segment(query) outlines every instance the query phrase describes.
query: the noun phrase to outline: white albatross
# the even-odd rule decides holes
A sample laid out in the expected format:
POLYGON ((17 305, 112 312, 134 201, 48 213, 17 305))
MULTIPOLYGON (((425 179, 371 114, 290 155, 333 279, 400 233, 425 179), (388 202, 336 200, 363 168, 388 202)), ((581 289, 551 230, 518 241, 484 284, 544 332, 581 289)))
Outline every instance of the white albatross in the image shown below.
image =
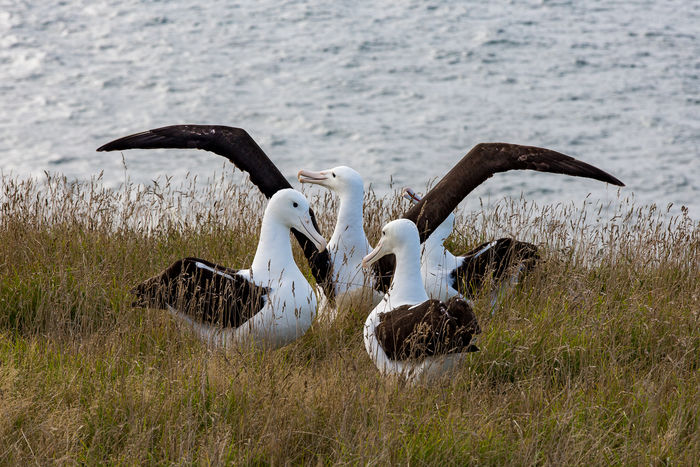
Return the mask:
POLYGON ((141 283, 133 290, 138 298, 134 305, 168 309, 182 322, 189 324, 201 339, 213 345, 226 347, 232 344, 249 344, 256 347, 274 348, 286 345, 305 333, 316 316, 317 300, 313 289, 294 261, 289 230, 293 228, 304 234, 322 252, 326 246, 326 241, 314 227, 309 211, 308 201, 302 193, 292 189, 283 189, 276 192, 270 199, 263 215, 259 241, 251 267, 243 270, 230 269, 198 258, 186 258, 175 262, 160 274, 141 283))
POLYGON ((455 296, 446 302, 429 298, 423 286, 420 270, 420 242, 417 227, 411 220, 399 219, 388 223, 383 227, 380 241, 372 252, 363 259, 363 264, 366 268, 383 256, 392 253, 396 256, 396 267, 389 290, 382 300, 369 314, 364 327, 364 343, 369 356, 382 374, 401 376, 412 382, 431 380, 455 368, 469 352, 479 350, 471 341, 474 335, 480 332, 476 318, 468 301, 455 296))
POLYGON ((353 303, 363 303, 369 299, 375 304, 381 299, 382 294, 374 289, 375 278, 372 272, 362 268, 362 260, 372 249, 364 231, 363 218, 364 186, 362 178, 358 172, 348 166, 341 166, 317 172, 303 169, 298 172, 298 179, 302 184, 307 183, 316 184, 336 192, 339 198, 339 207, 335 227, 328 244, 331 268, 331 280, 334 288, 335 304, 326 303, 319 307, 319 313, 327 313, 331 320, 335 319, 338 308, 353 303))

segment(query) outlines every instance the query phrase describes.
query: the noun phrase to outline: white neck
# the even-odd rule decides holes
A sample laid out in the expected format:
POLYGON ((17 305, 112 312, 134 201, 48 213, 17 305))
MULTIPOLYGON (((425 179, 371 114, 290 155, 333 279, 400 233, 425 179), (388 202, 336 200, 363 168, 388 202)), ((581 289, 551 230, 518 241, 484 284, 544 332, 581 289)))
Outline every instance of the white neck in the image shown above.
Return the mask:
POLYGON ((357 248, 357 254, 365 255, 364 249, 370 246, 366 238, 363 225, 363 189, 358 190, 349 190, 339 194, 339 207, 338 216, 335 228, 328 245, 331 250, 338 247, 341 242, 346 249, 357 248))
POLYGON ((414 304, 421 303, 429 299, 425 291, 420 268, 420 250, 417 237, 406 244, 402 245, 395 253, 396 259, 396 265, 395 270, 390 288, 387 294, 390 298, 393 307, 408 303, 414 304))
POLYGON ((430 236, 422 246, 422 263, 429 265, 434 265, 452 262, 456 261, 456 257, 444 247, 444 241, 445 239, 440 236, 430 236))
POLYGON ((423 263, 430 265, 442 264, 448 261, 454 261, 455 257, 444 247, 444 242, 452 232, 454 225, 454 215, 450 214, 433 232, 425 242, 422 247, 423 263))
POLYGON ((282 272, 289 273, 298 268, 293 258, 290 239, 290 228, 282 224, 272 216, 264 216, 261 227, 259 240, 256 252, 251 267, 251 273, 256 280, 260 280, 273 279, 281 277, 282 272))

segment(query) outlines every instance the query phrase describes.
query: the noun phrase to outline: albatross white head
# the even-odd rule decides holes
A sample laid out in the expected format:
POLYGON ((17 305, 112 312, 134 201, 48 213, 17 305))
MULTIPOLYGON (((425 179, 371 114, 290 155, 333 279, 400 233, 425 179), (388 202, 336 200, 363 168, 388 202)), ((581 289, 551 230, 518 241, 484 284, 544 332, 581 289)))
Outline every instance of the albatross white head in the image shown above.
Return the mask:
POLYGON ((360 260, 371 248, 365 236, 363 224, 363 211, 364 191, 362 177, 352 168, 343 166, 316 172, 302 169, 298 173, 298 180, 302 183, 310 183, 320 185, 337 193, 340 199, 338 217, 334 231, 329 242, 329 249, 332 254, 337 252, 346 257, 360 255, 355 264, 358 268, 360 260))
POLYGON ((359 173, 350 167, 344 166, 339 166, 334 168, 324 170, 317 172, 303 169, 298 172, 298 180, 302 183, 310 183, 320 185, 336 192, 342 197, 340 198, 359 194, 361 198, 363 195, 363 180, 359 173))
POLYGON ((405 253, 417 252, 420 245, 420 242, 416 226, 412 221, 405 219, 398 219, 388 223, 382 228, 380 240, 374 249, 367 255, 363 258, 362 263, 363 267, 367 268, 382 257, 388 254, 404 255, 405 253))
POLYGON ((412 221, 405 219, 399 219, 387 223, 382 229, 381 237, 374 250, 364 257, 362 261, 363 267, 367 268, 382 257, 393 253, 396 257, 396 266, 392 283, 387 295, 391 296, 393 306, 397 306, 403 303, 420 303, 428 299, 423 284, 420 269, 420 241, 417 227, 412 221))
POLYGON ((325 250, 326 246, 326 241, 313 224, 310 213, 310 207, 307 199, 301 192, 291 189, 284 189, 275 193, 270 199, 264 215, 263 223, 269 218, 289 229, 293 228, 302 233, 314 244, 319 251, 325 250))

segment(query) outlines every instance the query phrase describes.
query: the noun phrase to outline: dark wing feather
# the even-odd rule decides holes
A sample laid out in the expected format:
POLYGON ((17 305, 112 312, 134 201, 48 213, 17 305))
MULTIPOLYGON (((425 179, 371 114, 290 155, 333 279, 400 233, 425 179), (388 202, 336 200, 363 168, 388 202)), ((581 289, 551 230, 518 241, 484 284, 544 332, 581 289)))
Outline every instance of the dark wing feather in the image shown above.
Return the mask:
POLYGON ((526 242, 522 242, 511 238, 502 238, 495 241, 482 244, 470 251, 462 257, 463 262, 452 274, 452 286, 466 297, 472 297, 480 291, 485 280, 492 274, 495 283, 500 283, 512 272, 515 265, 520 264, 524 266, 525 271, 531 270, 539 259, 539 255, 536 246, 526 242))
POLYGON ((213 152, 225 157, 241 170, 249 173, 251 180, 261 191, 268 198, 281 189, 292 187, 264 152, 247 132, 240 128, 211 125, 173 125, 143 132, 117 139, 100 147, 96 151, 110 151, 132 149, 178 148, 185 149, 199 149, 213 152))
MULTIPOLYGON (((251 180, 268 199, 281 189, 291 188, 290 184, 274 164, 249 134, 240 128, 212 125, 174 125, 155 129, 120 138, 100 147, 96 151, 110 151, 134 149, 176 148, 205 150, 224 156, 242 171, 248 172, 251 180)), ((294 235, 304 252, 317 283, 322 284, 328 293, 334 289, 330 286, 331 274, 330 257, 327 250, 320 253, 310 240, 301 233, 293 229, 294 235)), ((313 211, 310 212, 314 227, 319 230, 313 211)))
POLYGON ((419 229, 421 241, 425 240, 470 192, 494 174, 511 170, 532 170, 590 178, 620 186, 625 186, 621 181, 609 174, 591 165, 555 151, 543 148, 503 143, 480 143, 467 153, 422 199, 405 213, 404 217, 415 222, 419 229))
MULTIPOLYGON (((613 176, 589 164, 558 152, 543 148, 505 143, 480 143, 473 148, 441 179, 439 183, 405 213, 403 217, 415 222, 419 230, 421 243, 425 241, 432 233, 469 193, 494 174, 511 170, 531 170, 569 175, 594 179, 619 186, 625 186, 622 182, 613 176)), ((387 290, 394 270, 394 259, 390 254, 377 261, 377 289, 387 290)))
POLYGON ((237 274, 237 270, 228 268, 197 258, 185 258, 174 263, 158 275, 151 278, 136 286, 132 292, 138 297, 133 306, 151 307, 165 309, 168 305, 192 317, 196 320, 227 327, 238 328, 263 308, 268 294, 268 288, 258 286, 237 274), (197 263, 204 264, 206 268, 199 267, 197 263))
POLYGON ((381 315, 380 322, 375 331, 378 341, 389 358, 396 360, 419 359, 428 356, 479 350, 471 342, 473 335, 480 333, 479 325, 469 304, 464 299, 454 298, 445 303, 438 300, 429 300, 418 305, 403 305, 381 315))

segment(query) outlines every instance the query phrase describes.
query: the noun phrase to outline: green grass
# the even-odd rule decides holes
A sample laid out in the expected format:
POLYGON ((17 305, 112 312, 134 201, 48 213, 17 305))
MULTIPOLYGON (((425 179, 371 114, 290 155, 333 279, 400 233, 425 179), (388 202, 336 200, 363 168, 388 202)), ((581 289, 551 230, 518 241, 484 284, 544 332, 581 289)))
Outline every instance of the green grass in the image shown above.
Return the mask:
MULTIPOLYGON (((477 299, 475 309, 484 333, 478 338, 481 351, 470 355, 458 372, 431 384, 414 386, 380 376, 364 350, 361 327, 369 310, 347 310, 334 324, 318 323, 299 341, 277 351, 221 350, 207 348, 161 310, 132 309, 129 288, 182 256, 199 256, 233 267, 250 265, 264 201, 251 185, 230 185, 226 174, 201 184, 191 180, 184 185, 108 190, 97 180, 79 185, 54 176, 38 181, 3 178, 0 205, 0 464, 94 463, 219 463, 486 464, 698 464, 700 453, 700 224, 687 216, 621 199, 615 206, 573 205, 538 206, 531 202, 507 200, 476 213, 459 213, 457 232, 448 242, 454 252, 465 251, 484 240, 509 235, 540 244, 544 260, 491 317, 486 295, 477 299)), ((379 198, 370 193, 366 198, 367 230, 373 241, 383 223, 398 216, 406 206, 396 195, 379 198)), ((336 201, 325 195, 311 197, 326 236, 331 235, 336 201)), ((297 247, 297 263, 311 277, 297 247)))

